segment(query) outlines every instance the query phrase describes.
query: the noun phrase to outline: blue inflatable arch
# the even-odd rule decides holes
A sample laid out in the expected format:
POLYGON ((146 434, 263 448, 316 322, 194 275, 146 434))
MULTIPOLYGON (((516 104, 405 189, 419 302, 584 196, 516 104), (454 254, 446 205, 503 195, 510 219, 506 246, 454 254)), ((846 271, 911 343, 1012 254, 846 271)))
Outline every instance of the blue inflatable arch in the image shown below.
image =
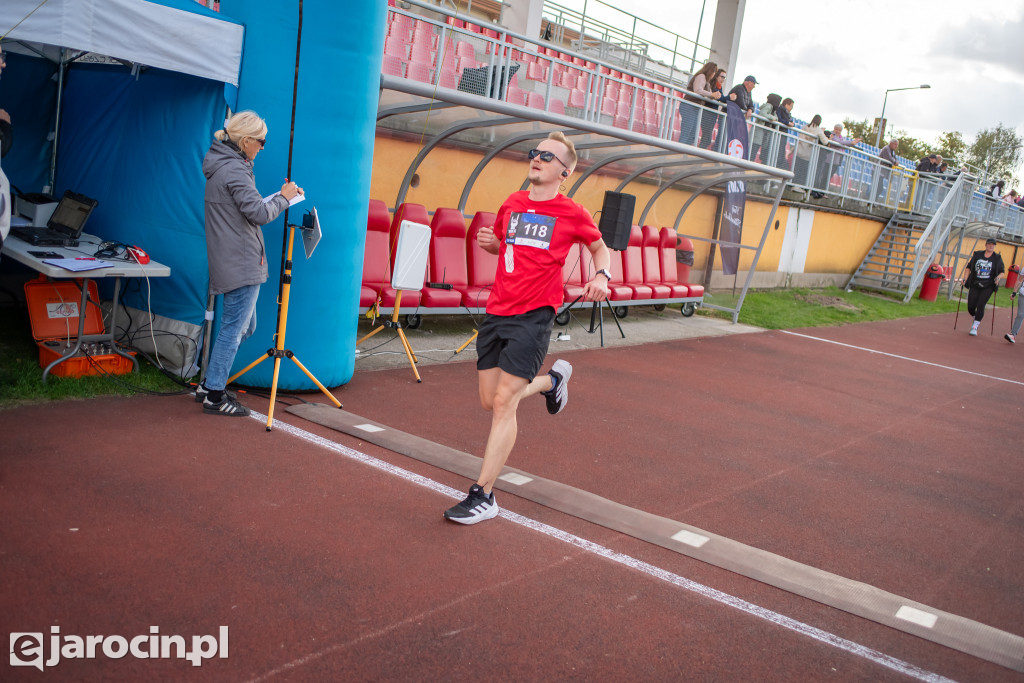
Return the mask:
MULTIPOLYGON (((353 377, 359 296, 387 4, 378 0, 294 0, 288 3, 268 0, 222 0, 221 11, 245 24, 246 29, 237 109, 252 109, 268 120, 267 145, 256 161, 257 184, 264 195, 279 189, 287 174, 290 133, 292 137, 291 178, 304 189, 307 199, 289 211, 288 222, 300 225, 302 214, 315 205, 324 235, 311 260, 306 260, 297 234, 293 261, 286 345, 325 386, 332 387, 347 383, 353 377), (293 85, 295 94, 295 124, 291 131, 293 85)), ((273 346, 277 319, 277 298, 286 231, 283 217, 264 227, 271 275, 260 294, 257 333, 240 348, 233 371, 240 370, 273 346)), ((281 363, 279 390, 316 389, 315 385, 292 363, 281 363)), ((245 385, 270 386, 273 364, 265 361, 238 380, 245 385)))

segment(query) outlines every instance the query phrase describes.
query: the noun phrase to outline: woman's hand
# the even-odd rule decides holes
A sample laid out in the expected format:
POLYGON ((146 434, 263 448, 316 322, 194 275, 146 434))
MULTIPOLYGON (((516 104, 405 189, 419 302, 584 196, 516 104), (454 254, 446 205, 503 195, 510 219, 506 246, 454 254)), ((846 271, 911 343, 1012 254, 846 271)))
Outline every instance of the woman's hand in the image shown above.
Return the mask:
POLYGON ((299 194, 304 194, 303 190, 295 183, 291 182, 286 179, 285 183, 281 186, 280 194, 290 201, 299 194))

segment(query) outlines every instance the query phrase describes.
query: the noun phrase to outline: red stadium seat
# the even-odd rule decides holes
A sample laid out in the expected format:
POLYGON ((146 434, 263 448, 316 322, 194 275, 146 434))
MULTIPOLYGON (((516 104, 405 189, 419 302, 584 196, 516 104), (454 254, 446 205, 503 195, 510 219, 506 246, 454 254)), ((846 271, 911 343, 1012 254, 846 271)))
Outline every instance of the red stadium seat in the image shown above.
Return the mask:
POLYGON ((696 297, 703 296, 703 287, 699 285, 690 285, 679 281, 676 254, 676 244, 677 236, 674 230, 664 226, 659 232, 659 258, 661 266, 662 281, 673 288, 673 297, 679 297, 692 296, 696 297), (681 289, 685 287, 685 293, 681 289))
POLYGON ((390 262, 392 266, 394 265, 395 251, 395 243, 397 239, 402 220, 408 220, 420 224, 430 226, 430 220, 426 208, 420 204, 406 202, 400 205, 394 214, 390 228, 390 242, 389 242, 391 253, 390 262))
MULTIPOLYGON (((608 284, 610 301, 628 301, 632 299, 633 293, 631 288, 623 284, 623 256, 622 252, 610 250, 610 265, 609 270, 611 274, 611 278, 608 284)), ((587 260, 591 259, 588 249, 584 245, 585 259, 587 260)), ((596 270, 591 265, 590 270, 592 271, 596 270)))
POLYGON ((584 281, 582 271, 583 266, 579 244, 574 244, 570 249, 563 264, 562 271, 563 281, 565 282, 564 289, 564 299, 566 303, 570 303, 578 297, 582 295, 584 281))
MULTIPOLYGON (((392 257, 390 232, 392 223, 386 204, 382 201, 370 199, 369 206, 366 240, 365 239, 360 307, 368 307, 373 305, 379 294, 382 307, 394 307, 397 292, 390 285, 391 279, 392 257)), ((419 292, 406 292, 403 296, 403 304, 415 307, 419 302, 419 292)))
POLYGON ((462 304, 470 308, 485 308, 492 287, 494 283, 498 261, 498 256, 482 249, 476 241, 477 233, 481 227, 493 227, 497 216, 493 213, 480 211, 475 214, 467 234, 466 243, 466 249, 468 282, 462 304))
POLYGON ((660 250, 660 236, 657 229, 649 226, 643 226, 641 230, 641 247, 643 275, 644 284, 649 285, 652 289, 654 299, 661 299, 673 297, 672 288, 663 283, 661 273, 660 250))
POLYGON ((468 285, 466 249, 466 225, 462 213, 456 209, 448 208, 437 208, 431 223, 431 238, 429 249, 427 279, 428 283, 443 283, 452 285, 452 289, 442 289, 426 287, 422 290, 421 306, 438 308, 456 308, 461 305, 465 289, 468 285))
POLYGON ((644 278, 642 258, 642 234, 639 226, 633 225, 631 229, 627 249, 622 252, 623 264, 623 283, 631 289, 633 293, 632 300, 652 299, 653 295, 653 288, 644 283, 644 278))

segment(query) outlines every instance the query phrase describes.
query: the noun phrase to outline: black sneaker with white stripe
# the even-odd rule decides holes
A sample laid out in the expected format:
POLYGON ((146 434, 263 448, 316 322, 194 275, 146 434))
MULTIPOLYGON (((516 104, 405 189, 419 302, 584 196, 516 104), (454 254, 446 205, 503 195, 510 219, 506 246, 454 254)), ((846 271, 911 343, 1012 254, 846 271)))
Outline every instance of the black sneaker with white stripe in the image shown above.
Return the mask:
POLYGON ((547 407, 548 412, 553 415, 562 411, 565 407, 568 401, 568 391, 567 386, 572 374, 572 368, 571 364, 563 360, 557 360, 549 372, 555 381, 555 387, 547 392, 542 392, 546 399, 547 407))
POLYGON ((488 495, 484 493, 481 485, 475 484, 469 490, 469 494, 466 499, 444 512, 444 517, 453 522, 470 525, 495 517, 499 511, 493 491, 488 495))
POLYGON ((214 403, 207 396, 203 402, 203 412, 208 413, 221 415, 242 417, 250 415, 249 409, 241 405, 236 399, 225 392, 220 402, 214 403))
MULTIPOLYGON (((203 403, 207 396, 210 392, 200 382, 193 391, 194 401, 198 403, 203 403)), ((224 392, 233 399, 236 399, 236 395, 232 392, 224 392)))

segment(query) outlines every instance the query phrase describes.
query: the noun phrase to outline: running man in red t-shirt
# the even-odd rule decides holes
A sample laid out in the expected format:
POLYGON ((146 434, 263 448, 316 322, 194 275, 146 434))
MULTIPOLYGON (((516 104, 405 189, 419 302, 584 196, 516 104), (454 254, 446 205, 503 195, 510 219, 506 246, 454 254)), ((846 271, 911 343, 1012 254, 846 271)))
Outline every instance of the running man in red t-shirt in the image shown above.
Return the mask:
POLYGON ((565 407, 568 399, 567 385, 573 369, 569 363, 558 359, 548 373, 538 374, 546 356, 557 308, 563 303, 562 267, 572 245, 581 241, 591 252, 597 273, 584 287, 584 300, 600 302, 608 297, 610 254, 588 210, 558 192, 560 184, 571 174, 578 160, 574 146, 561 132, 554 132, 529 153, 531 190, 512 194, 499 209, 494 228, 480 228, 477 238, 480 247, 499 257, 494 286, 488 299, 486 317, 480 327, 477 341, 479 390, 482 406, 493 416, 479 477, 465 500, 444 512, 445 519, 464 524, 473 524, 496 516, 499 511, 492 488, 514 445, 517 432, 516 410, 521 399, 540 393, 546 397, 548 412, 555 415, 565 407))

